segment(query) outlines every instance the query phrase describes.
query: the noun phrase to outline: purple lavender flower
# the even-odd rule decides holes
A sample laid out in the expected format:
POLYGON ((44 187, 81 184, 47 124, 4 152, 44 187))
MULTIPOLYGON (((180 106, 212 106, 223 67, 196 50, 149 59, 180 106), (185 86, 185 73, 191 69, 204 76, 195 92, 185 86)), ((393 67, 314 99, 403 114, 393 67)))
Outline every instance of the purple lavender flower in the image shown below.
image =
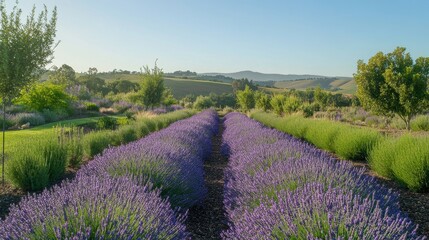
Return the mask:
POLYGON ((161 238, 170 239, 184 239, 188 237, 184 223, 185 215, 178 215, 172 210, 168 201, 161 198, 158 191, 152 191, 150 186, 139 186, 125 178, 101 178, 97 176, 80 176, 69 182, 65 181, 60 185, 54 186, 52 190, 45 190, 42 194, 29 196, 16 205, 12 207, 10 213, 4 221, 0 221, 0 239, 157 239, 161 238))
POLYGON ((178 206, 187 208, 202 201, 205 197, 206 191, 204 184, 203 161, 206 156, 211 153, 211 138, 216 131, 218 126, 218 117, 214 111, 206 111, 190 118, 173 123, 168 128, 152 134, 144 138, 126 145, 108 149, 100 156, 98 156, 80 171, 79 174, 89 175, 114 176, 126 176, 131 178, 140 184, 145 185, 148 181, 156 188, 161 188, 161 193, 163 197, 168 197, 173 206, 178 206))
POLYGON ((364 175, 364 169, 356 169, 348 162, 339 162, 323 151, 279 131, 267 128, 239 113, 231 113, 225 116, 222 151, 231 158, 229 164, 225 171, 224 202, 230 222, 230 229, 222 234, 225 239, 363 239, 423 239, 415 233, 416 226, 399 210, 398 195, 390 190, 382 186, 372 177, 364 175))

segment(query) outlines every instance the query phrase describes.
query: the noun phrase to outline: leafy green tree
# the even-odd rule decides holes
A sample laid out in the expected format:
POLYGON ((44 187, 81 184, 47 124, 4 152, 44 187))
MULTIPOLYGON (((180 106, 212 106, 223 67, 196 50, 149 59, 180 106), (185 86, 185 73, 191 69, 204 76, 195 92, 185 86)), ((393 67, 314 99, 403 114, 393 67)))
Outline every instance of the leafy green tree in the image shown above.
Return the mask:
POLYGON ((286 98, 284 95, 280 94, 275 94, 271 99, 270 103, 273 110, 277 115, 282 115, 284 111, 284 104, 286 100, 286 98))
POLYGON ((321 89, 319 85, 314 91, 314 101, 323 109, 328 106, 329 100, 329 93, 321 89))
POLYGON ((202 95, 198 96, 193 104, 193 108, 194 108, 198 110, 206 109, 214 106, 215 104, 209 96, 200 96, 202 95))
POLYGON ((247 111, 255 107, 255 100, 254 91, 247 85, 246 85, 244 90, 239 90, 236 92, 237 102, 241 108, 242 109, 245 111, 247 111))
POLYGON ((242 78, 244 79, 234 80, 232 83, 232 85, 234 93, 238 91, 246 90, 245 89, 245 87, 248 86, 251 90, 255 91, 257 90, 257 86, 256 86, 251 79, 250 81, 246 78, 242 78))
POLYGON ((283 104, 283 108, 284 112, 288 113, 288 114, 296 112, 300 107, 302 103, 299 98, 294 95, 289 95, 291 96, 287 97, 283 104))
MULTIPOLYGON (((0 0, 1 23, 0 34, 0 92, 3 103, 3 117, 5 120, 5 108, 6 104, 11 102, 19 93, 21 89, 39 77, 44 67, 51 62, 55 46, 57 11, 55 7, 50 18, 49 13, 46 7, 37 15, 34 6, 30 14, 23 21, 21 18, 22 11, 16 4, 10 13, 7 12, 4 0, 0 0)), ((2 164, 4 170, 4 145, 5 138, 4 136, 5 126, 3 123, 3 145, 2 164)), ((2 178, 4 184, 4 171, 3 169, 2 178)))
POLYGON ((255 94, 255 104, 256 108, 260 109, 264 111, 267 111, 271 109, 271 103, 270 105, 271 98, 269 95, 261 91, 256 91, 255 94))
POLYGON ((107 85, 107 89, 108 87, 109 91, 113 92, 114 94, 121 93, 135 92, 139 90, 140 88, 139 84, 137 83, 132 82, 128 80, 116 80, 118 81, 109 82, 107 85))
POLYGON ((141 94, 142 98, 141 100, 144 105, 152 108, 161 104, 165 88, 164 85, 163 73, 162 69, 158 68, 155 62, 155 66, 152 70, 147 66, 141 70, 141 76, 142 80, 140 83, 140 89, 139 94, 141 94))
POLYGON ((31 110, 35 110, 40 112, 45 109, 53 111, 65 111, 69 110, 70 104, 73 98, 65 92, 65 87, 61 85, 57 85, 52 83, 36 83, 29 88, 21 90, 21 96, 15 101, 19 104, 21 104, 31 110))
POLYGON ((169 106, 173 104, 177 103, 177 100, 175 99, 171 89, 169 88, 165 88, 164 93, 163 91, 163 95, 162 104, 166 106, 169 106))
POLYGON ((386 54, 379 52, 369 59, 368 64, 361 60, 358 61, 357 72, 354 76, 358 87, 357 95, 364 108, 385 116, 390 116, 397 115, 405 122, 407 130, 410 130, 410 123, 413 116, 427 110, 429 99, 428 88, 429 66, 429 57, 420 57, 414 62, 409 53, 406 53, 406 48, 401 47, 397 47, 393 52, 386 54))
POLYGON ((103 96, 107 95, 109 91, 109 88, 108 88, 105 80, 97 76, 98 71, 96 67, 92 67, 87 71, 86 75, 80 76, 77 80, 82 84, 93 94, 97 94, 103 96))
POLYGON ((60 68, 57 69, 49 76, 48 81, 53 82, 51 83, 67 86, 72 86, 76 84, 77 83, 75 70, 67 64, 63 64, 60 68))

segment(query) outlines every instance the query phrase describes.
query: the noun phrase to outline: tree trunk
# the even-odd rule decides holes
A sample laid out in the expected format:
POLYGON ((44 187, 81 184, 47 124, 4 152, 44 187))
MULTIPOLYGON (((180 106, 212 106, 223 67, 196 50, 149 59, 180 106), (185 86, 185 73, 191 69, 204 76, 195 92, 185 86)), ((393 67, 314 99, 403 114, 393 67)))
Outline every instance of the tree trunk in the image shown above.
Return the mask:
POLYGON ((5 169, 5 124, 6 120, 5 105, 6 107, 5 99, 3 99, 3 121, 2 132, 3 136, 2 141, 2 184, 5 185, 5 178, 4 174, 5 170, 4 167, 5 169))
POLYGON ((408 116, 405 121, 406 125, 406 129, 409 131, 411 131, 411 116, 408 116))

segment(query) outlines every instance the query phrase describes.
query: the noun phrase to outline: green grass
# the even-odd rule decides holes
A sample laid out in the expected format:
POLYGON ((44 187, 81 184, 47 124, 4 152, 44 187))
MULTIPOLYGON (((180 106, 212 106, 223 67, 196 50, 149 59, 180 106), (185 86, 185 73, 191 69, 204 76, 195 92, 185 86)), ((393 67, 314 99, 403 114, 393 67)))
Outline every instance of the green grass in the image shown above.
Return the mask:
MULTIPOLYGON (((59 126, 78 126, 83 124, 92 123, 96 123, 99 117, 92 117, 88 118, 84 118, 69 120, 60 121, 42 125, 30 129, 22 130, 18 130, 6 131, 5 136, 5 151, 6 155, 13 152, 17 151, 25 146, 25 142, 30 138, 52 133, 55 131, 54 127, 59 126)), ((3 137, 0 133, 0 141, 2 141, 3 137)))

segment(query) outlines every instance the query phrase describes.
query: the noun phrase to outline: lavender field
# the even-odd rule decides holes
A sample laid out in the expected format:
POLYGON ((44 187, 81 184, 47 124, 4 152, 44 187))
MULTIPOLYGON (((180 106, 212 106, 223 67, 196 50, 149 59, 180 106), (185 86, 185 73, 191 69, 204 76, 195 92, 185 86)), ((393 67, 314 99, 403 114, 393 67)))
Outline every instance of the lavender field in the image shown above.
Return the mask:
POLYGON ((419 227, 400 209, 399 194, 381 184, 376 178, 366 175, 363 168, 356 168, 346 161, 339 161, 326 152, 284 133, 268 128, 240 113, 228 113, 221 122, 215 110, 206 110, 189 118, 175 122, 168 127, 131 143, 109 148, 81 168, 74 179, 66 180, 39 194, 28 195, 19 204, 11 206, 9 215, 0 222, 0 239, 317 239, 427 239, 417 231, 419 227), (227 160, 227 164, 213 165, 215 161, 222 161, 216 154, 223 155, 227 160), (216 229, 208 229, 206 225, 216 229))
POLYGON ((382 186, 374 178, 363 174, 363 169, 354 169, 350 163, 337 161, 324 152, 310 145, 278 131, 267 128, 255 121, 239 113, 230 113, 225 118, 225 130, 223 136, 223 152, 231 157, 226 171, 224 204, 230 221, 229 229, 223 233, 223 239, 426 239, 416 233, 417 226, 403 213, 399 210, 398 195, 382 186))

